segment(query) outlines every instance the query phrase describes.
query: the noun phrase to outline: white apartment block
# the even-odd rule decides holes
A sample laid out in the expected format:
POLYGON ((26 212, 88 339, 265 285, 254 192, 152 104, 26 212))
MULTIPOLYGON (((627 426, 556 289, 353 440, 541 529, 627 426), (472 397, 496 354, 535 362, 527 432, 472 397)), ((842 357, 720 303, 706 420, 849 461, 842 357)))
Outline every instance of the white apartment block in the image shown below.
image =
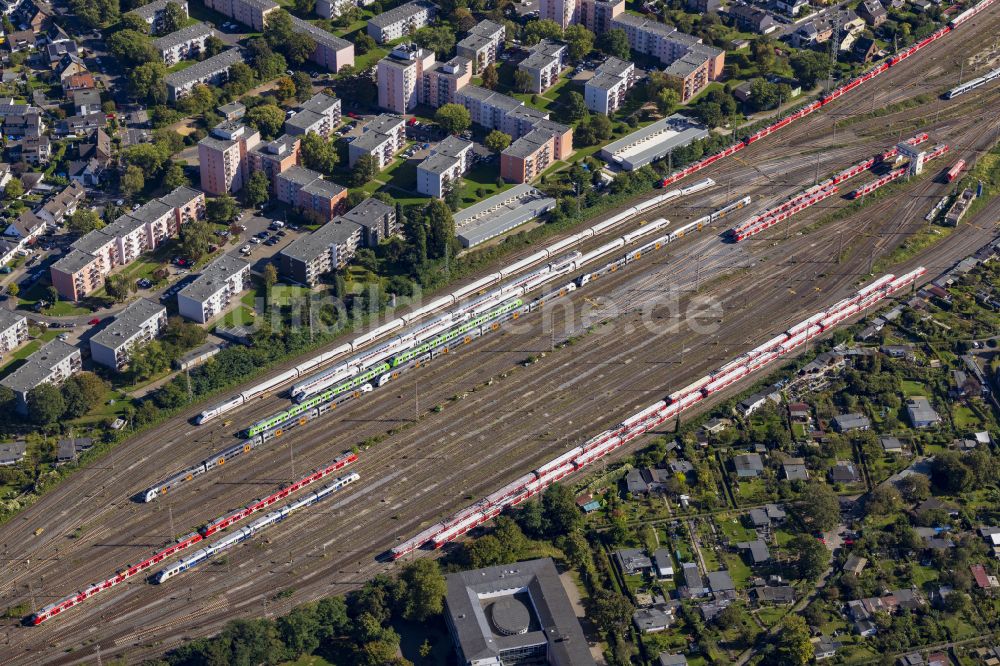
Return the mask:
POLYGON ((378 43, 383 44, 406 36, 418 29, 429 25, 435 17, 437 10, 437 6, 426 0, 416 0, 397 7, 381 14, 369 20, 367 26, 367 33, 378 43))
POLYGON ((191 93, 195 86, 202 83, 216 85, 221 85, 227 80, 229 71, 234 64, 244 62, 240 48, 231 48, 182 70, 168 74, 164 78, 167 90, 168 101, 175 102, 191 93))
POLYGON ((417 167, 417 191, 427 196, 441 198, 446 194, 454 182, 458 180, 472 166, 473 154, 471 142, 450 135, 442 141, 431 151, 431 155, 421 162, 417 167))
POLYGON ((584 97, 587 108, 592 112, 610 115, 620 107, 624 101, 628 90, 634 85, 636 79, 634 63, 625 61, 614 57, 610 57, 598 67, 593 77, 585 83, 585 92, 584 97))
POLYGON ((151 31, 155 33, 160 31, 161 25, 165 12, 166 6, 171 2, 179 6, 183 11, 185 17, 189 17, 188 8, 188 4, 186 0, 154 0, 154 1, 135 9, 130 12, 139 16, 151 26, 151 31))
POLYGON ((467 85, 456 94, 456 103, 462 104, 469 111, 472 122, 488 129, 497 129, 506 133, 517 139, 531 131, 540 122, 549 118, 548 114, 533 108, 512 97, 477 86, 467 85))
POLYGON ((377 63, 378 102, 380 107, 400 114, 404 114, 414 109, 418 105, 419 90, 424 70, 435 62, 435 52, 410 44, 403 44, 398 46, 387 56, 377 63))
POLYGON ((216 34, 213 28, 202 22, 196 23, 154 40, 153 45, 159 53, 165 65, 171 66, 183 60, 195 58, 204 51, 207 39, 216 34))
POLYGON ((379 170, 384 169, 393 160, 395 156, 405 145, 405 118, 391 114, 382 114, 365 125, 362 135, 349 144, 349 164, 352 168, 362 155, 370 155, 377 162, 379 170))
POLYGON ((198 278, 178 293, 178 311, 181 316, 203 324, 225 310, 231 301, 249 286, 250 274, 250 263, 231 255, 223 255, 205 267, 198 278))
POLYGON ((28 340, 28 333, 27 318, 12 311, 5 308, 0 308, 0 357, 11 352, 22 344, 28 340))
POLYGON ((285 122, 285 132, 293 136, 306 134, 310 132, 317 134, 326 139, 330 138, 334 130, 341 123, 341 100, 337 97, 320 92, 302 104, 293 116, 285 122))
POLYGON ((457 55, 467 58, 473 63, 473 73, 479 74, 489 65, 496 62, 505 42, 505 36, 506 30, 504 26, 489 20, 483 20, 474 27, 465 38, 457 43, 457 55))
POLYGON ((116 316, 113 322, 91 338, 90 343, 91 356, 94 362, 118 371, 128 365, 133 350, 138 346, 153 340, 167 324, 166 307, 151 300, 142 298, 132 303, 116 316))
POLYGON ((566 44, 544 39, 530 49, 530 55, 517 65, 519 70, 527 73, 531 78, 531 92, 542 93, 557 83, 564 64, 568 48, 566 44))
POLYGON ((27 414, 27 394, 36 387, 44 383, 58 385, 82 368, 82 355, 80 349, 57 339, 49 342, 27 358, 25 364, 6 377, 0 380, 0 384, 13 390, 18 402, 17 409, 21 414, 27 414))

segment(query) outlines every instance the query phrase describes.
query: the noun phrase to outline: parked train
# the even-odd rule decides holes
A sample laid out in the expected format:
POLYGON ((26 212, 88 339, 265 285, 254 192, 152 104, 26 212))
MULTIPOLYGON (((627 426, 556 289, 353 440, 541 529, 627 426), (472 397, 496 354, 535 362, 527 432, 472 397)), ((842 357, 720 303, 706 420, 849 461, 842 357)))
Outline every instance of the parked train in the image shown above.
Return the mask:
POLYGON ((450 541, 498 515, 507 507, 516 505, 541 492, 549 485, 590 464, 661 424, 675 417, 692 405, 721 390, 790 352, 844 320, 879 302, 888 296, 914 283, 926 271, 922 267, 899 277, 887 275, 858 290, 855 294, 789 328, 781 334, 659 401, 640 410, 616 425, 506 485, 478 502, 427 528, 414 537, 390 549, 389 554, 395 560, 429 543, 433 548, 440 548, 450 541))
POLYGON ((1000 78, 1000 68, 997 68, 982 76, 960 85, 948 91, 945 95, 946 99, 951 99, 990 82, 1000 78))
POLYGON ((204 547, 161 570, 152 577, 153 582, 160 584, 173 577, 180 574, 205 561, 217 554, 239 543, 248 539, 271 526, 284 520, 293 512, 316 503, 360 479, 357 473, 353 472, 337 479, 333 482, 262 517, 226 536, 217 542, 204 547))

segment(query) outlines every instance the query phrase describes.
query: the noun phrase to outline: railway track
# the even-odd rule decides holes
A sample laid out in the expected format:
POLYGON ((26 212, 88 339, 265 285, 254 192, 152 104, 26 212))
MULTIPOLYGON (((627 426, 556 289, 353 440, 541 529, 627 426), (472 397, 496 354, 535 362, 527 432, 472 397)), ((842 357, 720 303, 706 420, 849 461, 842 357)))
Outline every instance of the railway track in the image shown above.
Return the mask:
MULTIPOLYGON (((363 507, 362 520, 346 519, 352 504, 307 518, 322 527, 300 532, 294 524, 278 533, 295 536, 296 546, 290 557, 309 582, 294 596, 296 601, 352 586, 384 566, 369 559, 374 548, 367 537, 388 519, 396 526, 376 547, 391 545, 392 536, 408 536, 418 524, 462 501, 441 498, 459 488, 468 494, 490 491, 503 481, 496 468, 516 476, 508 461, 517 457, 528 469, 589 431, 605 425, 588 423, 595 410, 608 406, 609 423, 645 399, 691 377, 721 358, 747 341, 746 330, 774 331, 780 321, 791 323, 799 313, 828 302, 833 292, 856 281, 867 266, 853 260, 842 266, 810 260, 850 219, 782 243, 783 265, 771 261, 769 243, 732 255, 707 233, 668 250, 667 260, 638 264, 638 271, 623 271, 594 285, 599 293, 624 294, 631 309, 642 306, 667 282, 688 285, 685 292, 694 297, 702 278, 741 260, 740 270, 759 271, 762 264, 774 273, 756 284, 722 282, 701 288, 701 294, 718 296, 735 314, 714 338, 708 351, 691 335, 660 336, 652 340, 641 329, 609 346, 589 342, 594 335, 575 345, 571 361, 544 362, 512 372, 506 381, 499 378, 526 355, 543 352, 552 338, 539 328, 525 335, 488 338, 466 351, 386 388, 386 392, 344 412, 344 420, 301 431, 276 448, 242 463, 149 513, 122 500, 123 466, 90 470, 90 478, 102 488, 54 519, 54 528, 35 550, 23 548, 6 557, 16 563, 30 558, 35 565, 15 565, 12 577, 0 576, 0 593, 11 603, 55 588, 54 596, 67 593, 66 581, 75 577, 78 585, 100 577, 128 559, 123 551, 135 552, 171 535, 165 513, 174 513, 175 533, 180 533, 203 512, 203 507, 220 502, 231 508, 266 492, 293 475, 279 472, 295 466, 299 472, 330 457, 330 442, 347 445, 385 432, 390 423, 400 431, 364 454, 358 468, 365 479, 378 479, 403 456, 406 463, 397 465, 399 489, 363 507), (480 389, 469 394, 483 401, 457 400, 442 412, 452 418, 482 423, 475 415, 505 409, 532 417, 503 437, 513 439, 497 447, 493 463, 480 461, 483 444, 495 440, 495 425, 476 426, 473 438, 458 438, 429 407, 476 386, 480 389), (553 427, 553 414, 542 406, 552 399, 538 397, 545 391, 553 391, 566 414, 558 422, 573 434, 563 439, 531 439, 533 426, 542 435, 553 427), (650 358, 636 379, 632 374, 638 360, 618 349, 627 343, 645 347, 650 358), (87 508, 86 528, 78 539, 65 539, 81 523, 76 510, 87 508), (808 286, 819 283, 820 265, 836 275, 817 293, 808 286), (115 500, 104 515, 91 515, 94 501, 115 500), (581 385, 554 379, 573 372, 586 373, 581 385), (440 479, 441 465, 428 464, 445 458, 456 471, 440 479), (590 402, 581 399, 597 382, 606 384, 590 402), (100 544, 107 532, 121 535, 117 546, 100 544), (85 581, 69 569, 85 567, 96 572, 85 581), (424 409, 414 410, 410 390, 419 390, 424 409), (484 374, 497 377, 493 387, 478 387, 484 374), (307 557, 325 547, 339 546, 326 557, 307 557), (617 363, 590 363, 587 359, 615 356, 617 363), (775 293, 785 297, 791 287, 802 299, 775 298, 775 293), (406 523, 391 518, 404 512, 414 517, 406 523), (383 415, 378 419, 358 418, 377 409, 383 415), (24 590, 25 580, 36 580, 37 590, 24 590), (771 306, 764 320, 752 313, 771 306), (328 578, 337 582, 332 586, 314 581, 328 578), (684 368, 684 372, 663 372, 669 367, 684 368), (416 499, 403 498, 408 488, 416 499), (509 394, 522 396, 512 404, 509 394)), ((228 573, 211 567, 190 593, 191 601, 151 593, 145 584, 134 585, 60 619, 56 632, 5 627, 16 632, 10 646, 21 661, 32 647, 35 661, 41 649, 53 663, 88 661, 87 636, 101 631, 100 644, 108 653, 132 643, 167 639, 173 643, 196 625, 207 632, 234 614, 257 613, 268 596, 246 582, 227 593, 228 573), (185 616, 185 602, 201 608, 197 623, 185 616), (56 634, 60 637, 56 648, 43 648, 56 634), (130 629, 130 622, 142 622, 147 629, 130 629), (94 619, 111 619, 98 630, 94 619), (73 654, 58 652, 75 645, 73 654), (167 627, 148 634, 149 627, 167 627)), ((261 575, 267 582, 291 577, 273 560, 265 565, 251 543, 233 552, 239 578, 261 575)), ((32 525, 16 521, 0 530, 4 543, 31 542, 32 525)), ((239 416, 242 423, 273 408, 274 400, 261 400, 239 416)), ((194 458, 205 452, 182 438, 192 433, 181 433, 172 444, 194 458)), ((134 441, 115 452, 115 459, 144 455, 134 441)), ((164 471, 148 464, 133 469, 147 468, 146 476, 164 471)), ((811 157, 799 156, 796 165, 812 164, 811 157)), ((130 655, 149 654, 158 649, 131 650, 130 655)), ((854 154, 830 166, 854 162, 854 154)), ((213 436, 197 433, 203 445, 213 436)), ((696 211, 677 209, 678 218, 696 211)), ((875 142, 857 137, 859 146, 875 142)), ((945 241, 957 246, 956 233, 945 241)), ((724 198, 721 186, 711 195, 724 198)), ((725 184, 711 169, 705 173, 725 184)), ((138 490, 145 482, 129 481, 138 490)), ((619 324, 634 323, 625 316, 619 324)))

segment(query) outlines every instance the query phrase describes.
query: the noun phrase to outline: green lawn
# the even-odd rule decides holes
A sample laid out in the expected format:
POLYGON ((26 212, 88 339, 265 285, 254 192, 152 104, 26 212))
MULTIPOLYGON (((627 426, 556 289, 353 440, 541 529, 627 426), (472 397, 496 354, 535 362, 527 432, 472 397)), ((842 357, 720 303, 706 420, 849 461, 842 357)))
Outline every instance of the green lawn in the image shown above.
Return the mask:
POLYGON ((977 416, 973 410, 968 407, 958 405, 953 408, 953 418, 956 427, 962 429, 973 429, 982 427, 982 422, 977 416))
POLYGON ((463 177, 463 184, 460 193, 463 206, 471 205, 487 197, 493 196, 513 186, 505 181, 501 187, 497 187, 497 180, 499 172, 497 163, 481 163, 476 165, 467 173, 463 177), (478 196, 476 192, 482 189, 482 196, 478 196))
POLYGON ((59 329, 48 329, 41 334, 37 339, 30 341, 22 347, 3 359, 3 363, 0 366, 0 372, 4 372, 13 364, 26 358, 42 347, 42 345, 56 338, 62 331, 59 329))
POLYGON ((745 589, 747 584, 748 579, 752 576, 752 572, 750 568, 739 555, 731 554, 726 554, 725 559, 731 577, 736 585, 738 589, 745 589))
POLYGON ((198 61, 192 60, 182 60, 168 68, 167 71, 171 73, 181 71, 195 64, 198 61))
POLYGON ((915 396, 925 396, 929 395, 926 386, 920 382, 909 380, 902 380, 901 385, 904 395, 908 397, 915 396))
MULTIPOLYGON (((41 279, 30 287, 19 294, 18 309, 31 309, 39 300, 48 300, 47 288, 51 283, 46 279, 41 279)), ((71 302, 61 300, 44 309, 43 313, 52 316, 65 316, 87 314, 92 310, 80 307, 71 302)))
POLYGON ((383 48, 374 48, 365 54, 355 57, 355 65, 356 71, 363 71, 375 65, 380 60, 389 54, 390 50, 383 48))
POLYGON ((255 314, 252 309, 240 305, 228 313, 215 324, 216 328, 227 328, 242 325, 247 325, 253 323, 255 314))

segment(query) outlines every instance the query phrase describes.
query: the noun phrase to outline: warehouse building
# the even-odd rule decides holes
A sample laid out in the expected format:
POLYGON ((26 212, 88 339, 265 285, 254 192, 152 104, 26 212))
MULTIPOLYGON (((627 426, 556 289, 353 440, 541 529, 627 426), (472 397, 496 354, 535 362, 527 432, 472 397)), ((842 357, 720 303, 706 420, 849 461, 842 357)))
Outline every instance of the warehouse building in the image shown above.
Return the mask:
POLYGON ((464 247, 473 247, 509 231, 553 209, 557 201, 529 185, 521 184, 458 212, 454 216, 457 237, 464 247))
POLYGON ((680 114, 673 114, 607 145, 600 152, 601 158, 628 171, 632 171, 666 156, 675 149, 688 145, 696 140, 706 138, 709 134, 707 128, 680 114))

